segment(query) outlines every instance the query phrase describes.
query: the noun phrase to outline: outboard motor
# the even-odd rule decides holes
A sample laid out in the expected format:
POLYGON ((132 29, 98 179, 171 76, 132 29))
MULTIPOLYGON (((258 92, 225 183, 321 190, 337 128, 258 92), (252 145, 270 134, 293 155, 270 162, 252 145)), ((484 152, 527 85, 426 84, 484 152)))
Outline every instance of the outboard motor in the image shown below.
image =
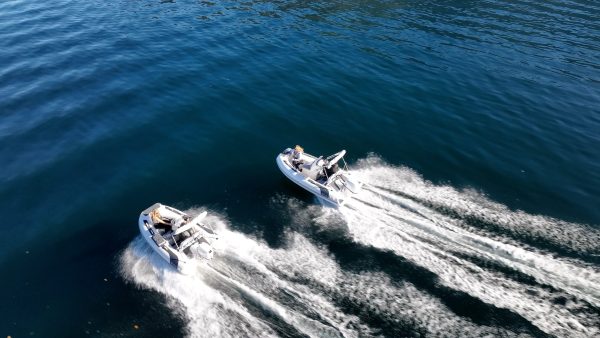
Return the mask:
POLYGON ((205 259, 209 259, 209 260, 213 258, 214 252, 213 248, 205 241, 203 241, 195 244, 191 247, 191 251, 195 254, 194 255, 205 259))

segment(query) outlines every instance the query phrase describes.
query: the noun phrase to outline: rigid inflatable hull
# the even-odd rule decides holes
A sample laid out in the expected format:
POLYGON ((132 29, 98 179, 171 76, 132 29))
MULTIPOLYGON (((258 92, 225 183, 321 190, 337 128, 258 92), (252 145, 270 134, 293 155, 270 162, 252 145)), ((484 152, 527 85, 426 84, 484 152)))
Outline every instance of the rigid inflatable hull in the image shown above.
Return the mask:
POLYGON ((179 271, 185 274, 188 270, 190 264, 189 263, 190 259, 182 253, 176 254, 168 251, 158 246, 152 237, 153 235, 150 230, 150 229, 144 222, 144 220, 149 221, 149 217, 146 215, 141 215, 139 219, 139 226, 140 232, 145 241, 152 249, 156 253, 163 259, 179 271))
POLYGON ((338 207, 343 204, 343 198, 341 201, 333 199, 324 195, 323 189, 310 182, 309 179, 286 164, 284 160, 285 154, 279 154, 276 159, 277 164, 279 168, 286 177, 299 186, 316 196, 321 203, 325 205, 334 207, 338 207))

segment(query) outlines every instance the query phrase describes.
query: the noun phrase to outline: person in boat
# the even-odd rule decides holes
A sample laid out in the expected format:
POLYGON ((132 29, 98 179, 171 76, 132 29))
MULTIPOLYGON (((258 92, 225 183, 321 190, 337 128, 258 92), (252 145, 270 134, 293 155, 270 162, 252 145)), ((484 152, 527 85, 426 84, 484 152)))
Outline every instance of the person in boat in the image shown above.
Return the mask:
POLYGON ((150 217, 155 227, 159 229, 171 230, 172 226, 170 220, 168 220, 162 217, 157 209, 155 209, 150 213, 150 217))
POLYGON ((292 165, 297 169, 302 172, 302 165, 304 162, 301 158, 301 156, 304 151, 304 150, 301 146, 297 145, 296 145, 292 153, 292 165))
POLYGON ((339 168, 338 164, 334 163, 333 165, 329 166, 329 161, 325 160, 324 161, 322 167, 318 174, 317 173, 316 181, 322 184, 325 184, 329 178, 338 172, 339 168))
POLYGON ((339 167, 338 163, 335 163, 329 168, 328 169, 326 165, 325 168, 324 167, 327 176, 329 177, 333 175, 338 172, 339 168, 339 167))

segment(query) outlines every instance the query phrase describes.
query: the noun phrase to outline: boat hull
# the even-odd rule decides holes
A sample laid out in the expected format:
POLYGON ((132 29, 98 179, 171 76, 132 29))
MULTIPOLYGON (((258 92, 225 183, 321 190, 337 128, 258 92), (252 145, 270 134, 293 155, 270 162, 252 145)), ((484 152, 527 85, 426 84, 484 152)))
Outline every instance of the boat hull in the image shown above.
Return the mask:
POLYGON ((320 203, 324 205, 336 208, 344 204, 345 199, 340 196, 334 196, 335 192, 323 186, 316 185, 313 180, 303 175, 289 165, 286 160, 287 155, 282 153, 276 157, 276 163, 283 174, 294 183, 316 196, 320 203))
MULTIPOLYGON (((164 206, 158 203, 140 213, 138 224, 141 236, 143 237, 145 241, 156 254, 180 272, 185 274, 189 274, 193 265, 194 259, 187 256, 185 253, 174 250, 169 246, 167 240, 162 237, 158 231, 153 225, 149 215, 152 210, 159 208, 164 208, 164 206), (161 243, 161 239, 165 241, 165 243, 161 243)), ((172 208, 168 208, 182 215, 185 213, 172 208)))

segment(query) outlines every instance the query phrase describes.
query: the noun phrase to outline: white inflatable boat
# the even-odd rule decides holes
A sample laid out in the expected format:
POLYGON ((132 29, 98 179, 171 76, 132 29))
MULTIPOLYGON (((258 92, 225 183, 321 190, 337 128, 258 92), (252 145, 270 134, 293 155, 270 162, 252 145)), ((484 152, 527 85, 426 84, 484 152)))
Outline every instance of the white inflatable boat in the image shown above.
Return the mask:
POLYGON ((315 195, 324 205, 328 205, 336 207, 341 206, 349 198, 356 194, 360 191, 362 184, 348 172, 347 165, 343 157, 346 153, 345 149, 326 158, 322 156, 318 157, 305 153, 299 145, 294 148, 288 148, 278 155, 276 161, 283 174, 295 183, 315 195), (340 160, 343 164, 343 167, 339 165, 340 160))
POLYGON ((208 214, 204 212, 192 219, 190 216, 174 208, 157 203, 140 213, 139 221, 139 228, 142 236, 155 252, 181 272, 186 273, 190 267, 190 263, 197 258, 212 259, 214 252, 212 245, 214 241, 218 240, 218 235, 208 226, 201 222, 208 214))

